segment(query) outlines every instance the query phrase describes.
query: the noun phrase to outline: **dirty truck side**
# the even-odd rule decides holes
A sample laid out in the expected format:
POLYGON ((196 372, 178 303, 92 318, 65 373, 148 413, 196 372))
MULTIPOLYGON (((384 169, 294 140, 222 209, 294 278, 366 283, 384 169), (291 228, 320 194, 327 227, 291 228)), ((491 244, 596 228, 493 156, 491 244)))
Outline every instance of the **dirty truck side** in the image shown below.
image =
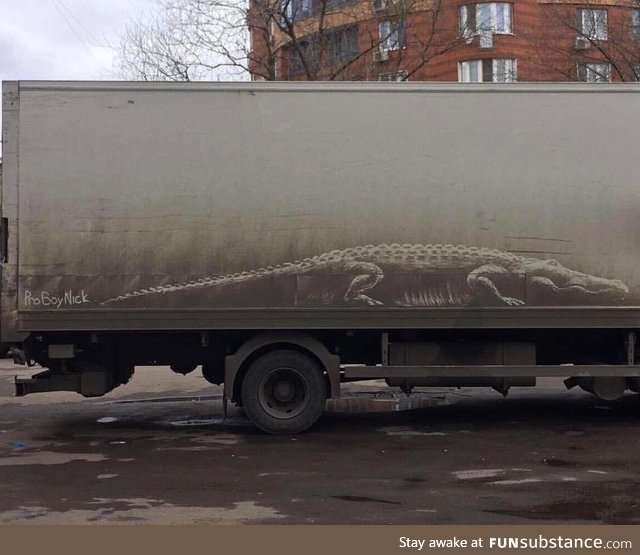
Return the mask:
POLYGON ((410 84, 190 84, 58 82, 4 82, 3 115, 1 333, 18 361, 45 367, 30 378, 16 379, 17 395, 70 389, 86 396, 101 396, 130 379, 137 365, 160 365, 184 374, 200 368, 208 382, 224 385, 224 400, 241 404, 256 425, 270 433, 295 433, 310 427, 321 416, 327 398, 339 396, 341 382, 378 378, 409 393, 418 386, 489 386, 506 395, 512 386, 534 386, 538 376, 556 376, 608 400, 640 389, 640 366, 635 362, 640 299, 640 193, 635 149, 640 137, 635 120, 640 90, 637 85, 547 85, 469 86, 410 84))

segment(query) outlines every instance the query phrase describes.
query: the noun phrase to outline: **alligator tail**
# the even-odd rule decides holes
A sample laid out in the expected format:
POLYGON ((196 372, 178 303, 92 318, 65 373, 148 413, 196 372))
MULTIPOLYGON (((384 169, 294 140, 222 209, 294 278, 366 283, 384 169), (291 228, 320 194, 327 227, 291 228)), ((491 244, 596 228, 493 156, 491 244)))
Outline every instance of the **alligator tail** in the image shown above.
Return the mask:
POLYGON ((180 291, 190 291, 196 289, 237 284, 284 273, 292 265, 284 265, 276 267, 270 267, 238 273, 220 276, 211 276, 205 277, 189 282, 155 286, 137 290, 113 297, 101 302, 101 305, 107 305, 139 297, 151 295, 160 295, 180 291))

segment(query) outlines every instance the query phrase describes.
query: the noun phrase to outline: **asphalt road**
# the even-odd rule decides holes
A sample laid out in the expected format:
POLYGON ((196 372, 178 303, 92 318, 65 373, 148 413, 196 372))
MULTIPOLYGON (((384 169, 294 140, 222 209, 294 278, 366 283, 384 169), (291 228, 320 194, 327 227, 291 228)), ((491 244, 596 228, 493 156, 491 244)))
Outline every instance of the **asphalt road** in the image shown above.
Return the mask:
POLYGON ((12 375, 30 373, 6 360, 0 362, 0 523, 188 523, 467 524, 640 523, 640 395, 629 394, 615 403, 605 403, 579 390, 566 391, 558 380, 542 380, 538 388, 515 388, 507 399, 488 389, 441 389, 417 398, 413 405, 424 407, 405 411, 408 401, 374 383, 348 386, 346 400, 333 405, 312 430, 294 437, 270 437, 253 428, 240 410, 234 408, 226 421, 222 419, 221 390, 208 385, 197 372, 183 378, 165 368, 139 368, 131 383, 102 398, 87 400, 70 393, 42 394, 13 399, 12 375))

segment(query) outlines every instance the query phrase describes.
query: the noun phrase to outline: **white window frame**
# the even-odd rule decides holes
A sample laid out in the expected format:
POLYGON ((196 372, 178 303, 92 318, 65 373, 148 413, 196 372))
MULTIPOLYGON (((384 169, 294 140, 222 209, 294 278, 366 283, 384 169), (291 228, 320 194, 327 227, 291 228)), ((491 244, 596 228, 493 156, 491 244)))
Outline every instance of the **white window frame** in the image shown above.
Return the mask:
POLYGON ((482 60, 467 60, 458 63, 458 81, 464 83, 481 83, 483 79, 483 69, 482 60), (472 81, 472 71, 478 78, 472 81))
POLYGON ((493 3, 480 3, 476 4, 476 33, 507 34, 512 34, 512 21, 511 12, 512 8, 511 3, 495 2, 493 3), (501 14, 502 23, 499 27, 498 18, 500 12, 501 14), (484 10, 488 13, 483 14, 484 10))
POLYGON ((487 47, 492 46, 492 40, 490 40, 493 35, 508 34, 513 34, 513 4, 510 2, 481 2, 481 3, 462 5, 459 9, 459 17, 460 35, 462 39, 471 40, 478 35, 481 39, 480 47, 483 47, 483 41, 487 47), (473 17, 471 17, 470 10, 473 10, 473 17))
POLYGON ((458 81, 466 83, 481 83, 485 82, 500 83, 510 83, 517 82, 517 59, 496 58, 498 59, 484 59, 463 61, 458 63, 458 81), (491 63, 491 81, 484 81, 485 65, 491 63), (501 64, 505 69, 500 71, 501 64), (475 77, 477 79, 471 80, 475 77))
POLYGON ((581 35, 591 40, 608 40, 608 15, 606 9, 598 8, 579 8, 578 11, 579 15, 580 31, 581 35))

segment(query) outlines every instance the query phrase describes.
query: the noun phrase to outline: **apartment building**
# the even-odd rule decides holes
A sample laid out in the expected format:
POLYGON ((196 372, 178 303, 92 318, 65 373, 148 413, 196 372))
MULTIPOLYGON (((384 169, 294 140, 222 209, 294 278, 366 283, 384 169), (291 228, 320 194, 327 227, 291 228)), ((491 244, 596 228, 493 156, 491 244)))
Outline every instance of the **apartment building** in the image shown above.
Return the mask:
POLYGON ((510 2, 474 2, 455 0, 252 0, 252 71, 254 79, 305 80, 458 81, 462 82, 571 81, 603 82, 639 80, 640 75, 640 0, 591 0, 587 2, 544 0, 514 0, 510 2))

